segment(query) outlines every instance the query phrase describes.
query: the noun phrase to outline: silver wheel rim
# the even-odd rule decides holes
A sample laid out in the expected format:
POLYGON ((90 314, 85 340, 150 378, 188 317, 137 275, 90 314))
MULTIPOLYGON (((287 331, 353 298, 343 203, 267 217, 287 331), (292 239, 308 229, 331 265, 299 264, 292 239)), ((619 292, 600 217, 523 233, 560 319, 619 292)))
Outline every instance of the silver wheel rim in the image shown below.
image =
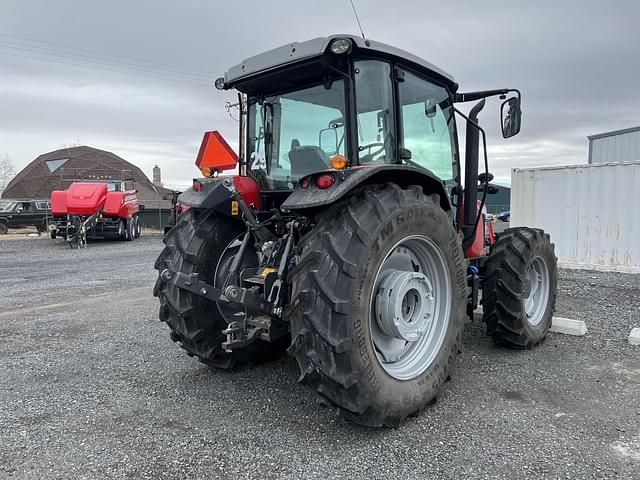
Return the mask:
POLYGON ((547 307, 549 294, 549 275, 546 263, 542 257, 536 256, 527 271, 525 282, 524 301, 524 305, 526 316, 528 323, 535 326, 539 324, 543 319, 547 307))
POLYGON ((421 235, 413 235, 405 238, 394 245, 386 256, 376 274, 370 302, 370 334, 378 361, 387 374, 399 380, 410 380, 420 375, 433 363, 443 344, 448 327, 451 308, 452 294, 448 267, 440 248, 430 239, 421 235))

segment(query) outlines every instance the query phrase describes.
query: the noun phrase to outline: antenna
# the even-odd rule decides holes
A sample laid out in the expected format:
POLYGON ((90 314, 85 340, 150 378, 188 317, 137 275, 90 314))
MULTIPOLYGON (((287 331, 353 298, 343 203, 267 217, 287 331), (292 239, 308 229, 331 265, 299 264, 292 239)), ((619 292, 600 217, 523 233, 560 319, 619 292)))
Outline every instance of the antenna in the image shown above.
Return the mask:
POLYGON ((356 9, 354 5, 353 0, 349 0, 353 10, 354 14, 356 20, 361 34, 363 39, 366 39, 360 22, 356 9))

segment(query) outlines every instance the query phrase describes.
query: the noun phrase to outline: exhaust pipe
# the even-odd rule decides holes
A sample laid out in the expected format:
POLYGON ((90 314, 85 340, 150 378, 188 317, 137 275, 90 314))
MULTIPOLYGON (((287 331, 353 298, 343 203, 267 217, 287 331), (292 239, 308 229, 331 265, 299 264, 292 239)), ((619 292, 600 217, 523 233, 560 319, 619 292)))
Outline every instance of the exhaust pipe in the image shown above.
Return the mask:
POLYGON ((478 177, 479 153, 479 130, 476 126, 478 123, 478 114, 484 107, 486 99, 482 99, 471 109, 466 126, 465 169, 463 226, 462 230, 463 234, 463 249, 466 250, 473 242, 475 237, 474 232, 477 216, 478 177))

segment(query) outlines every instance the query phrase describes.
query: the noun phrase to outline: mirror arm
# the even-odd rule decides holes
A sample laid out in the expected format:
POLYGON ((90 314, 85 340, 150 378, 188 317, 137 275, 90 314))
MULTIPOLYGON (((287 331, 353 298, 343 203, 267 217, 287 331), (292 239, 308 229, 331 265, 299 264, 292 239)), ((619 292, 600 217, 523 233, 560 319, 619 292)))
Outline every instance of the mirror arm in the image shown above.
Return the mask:
POLYGON ((492 90, 480 91, 461 93, 456 93, 454 96, 454 102, 458 103, 474 101, 493 96, 501 95, 505 95, 511 92, 515 92, 517 95, 519 100, 521 100, 521 92, 517 89, 506 88, 504 89, 498 89, 492 90))

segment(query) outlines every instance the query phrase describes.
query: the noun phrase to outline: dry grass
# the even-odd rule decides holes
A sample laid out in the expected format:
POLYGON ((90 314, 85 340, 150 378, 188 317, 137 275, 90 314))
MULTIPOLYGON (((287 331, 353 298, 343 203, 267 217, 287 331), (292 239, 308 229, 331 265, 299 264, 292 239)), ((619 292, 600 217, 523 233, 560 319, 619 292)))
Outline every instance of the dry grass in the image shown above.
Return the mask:
POLYGON ((25 228, 23 229, 9 229, 8 233, 4 235, 0 235, 0 241, 5 240, 13 240, 26 239, 30 240, 37 239, 47 239, 49 238, 47 234, 43 234, 39 236, 31 236, 29 235, 37 234, 37 230, 34 228, 25 228))

